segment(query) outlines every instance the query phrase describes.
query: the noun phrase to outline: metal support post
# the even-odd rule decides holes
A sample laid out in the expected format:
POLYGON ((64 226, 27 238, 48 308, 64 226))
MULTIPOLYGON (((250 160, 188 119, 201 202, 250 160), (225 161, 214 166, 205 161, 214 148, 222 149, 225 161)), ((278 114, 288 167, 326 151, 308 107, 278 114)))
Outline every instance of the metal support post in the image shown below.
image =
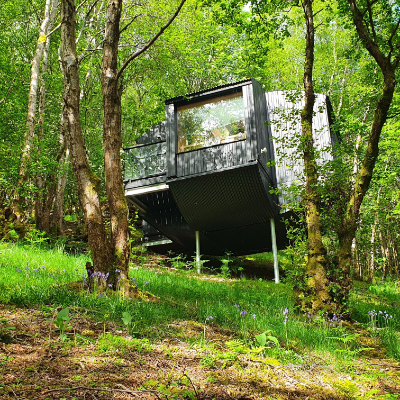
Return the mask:
POLYGON ((278 263, 277 248, 276 239, 275 222, 273 218, 270 219, 271 227, 271 231, 272 251, 273 253, 274 267, 275 283, 279 283, 279 272, 278 263))
POLYGON ((200 273, 201 273, 200 253, 200 233, 199 231, 195 231, 196 245, 196 262, 197 272, 200 273))

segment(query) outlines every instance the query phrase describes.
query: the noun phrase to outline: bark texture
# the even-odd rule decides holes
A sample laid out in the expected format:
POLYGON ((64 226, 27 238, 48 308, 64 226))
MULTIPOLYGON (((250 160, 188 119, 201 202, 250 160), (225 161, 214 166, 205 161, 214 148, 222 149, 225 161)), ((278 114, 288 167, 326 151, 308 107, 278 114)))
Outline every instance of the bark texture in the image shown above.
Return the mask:
POLYGON ((103 48, 102 73, 103 110, 104 114, 103 127, 103 135, 105 178, 106 188, 111 220, 111 243, 116 259, 116 266, 120 273, 120 284, 127 283, 129 268, 130 249, 128 223, 128 210, 123 181, 120 152, 122 147, 121 116, 122 115, 121 106, 122 86, 117 76, 118 72, 118 48, 120 33, 120 23, 122 7, 122 0, 110 0, 106 12, 106 24, 103 48))
POLYGON ((306 54, 303 80, 305 92, 305 105, 301 113, 302 133, 302 145, 306 182, 304 201, 308 234, 308 253, 306 275, 305 290, 300 292, 298 296, 298 301, 301 305, 303 310, 311 310, 315 312, 319 310, 329 309, 333 305, 331 299, 326 271, 327 262, 326 257, 326 250, 323 244, 320 217, 318 187, 318 174, 316 162, 312 128, 313 112, 315 98, 313 86, 314 42, 314 24, 313 17, 312 0, 305 0, 303 5, 306 22, 306 54))
POLYGON ((79 75, 75 39, 76 29, 75 0, 63 0, 61 10, 62 61, 64 73, 64 103, 63 114, 70 150, 72 167, 77 184, 81 206, 85 216, 85 222, 88 233, 88 239, 94 270, 107 274, 110 267, 114 262, 114 258, 104 225, 98 192, 98 186, 101 180, 91 171, 84 144, 80 120, 80 90, 79 75))
MULTIPOLYGON (((42 173, 37 172, 36 180, 37 194, 35 202, 35 214, 36 228, 43 231, 49 232, 50 218, 50 214, 54 198, 55 188, 51 188, 52 184, 51 179, 48 180, 51 182, 46 182, 46 178, 42 173), (51 187, 46 191, 46 184, 51 187)), ((38 113, 38 126, 39 130, 38 139, 39 143, 43 139, 45 134, 44 129, 46 101, 46 82, 45 75, 47 72, 51 36, 47 36, 44 49, 40 77, 40 91, 38 113)), ((52 5, 49 19, 48 30, 52 29, 58 6, 58 0, 52 0, 52 5)))
MULTIPOLYGON (((364 23, 363 16, 366 12, 361 12, 355 0, 348 0, 351 10, 353 22, 356 28, 359 37, 362 41, 366 49, 375 60, 383 75, 384 81, 382 92, 374 111, 374 117, 361 167, 355 179, 354 188, 341 225, 339 233, 338 261, 339 265, 339 269, 343 277, 341 281, 341 295, 343 299, 347 299, 352 286, 351 277, 351 244, 357 230, 361 204, 370 185, 373 172, 379 152, 379 141, 382 130, 387 118, 389 108, 392 102, 394 90, 396 85, 395 74, 400 58, 399 54, 395 55, 392 50, 385 56, 377 41, 371 37, 370 31, 364 23)), ((394 29, 393 36, 398 28, 398 24, 394 29)), ((390 39, 387 44, 391 47, 390 39)), ((370 24, 374 20, 370 17, 370 24)), ((371 27, 373 32, 376 27, 371 27)), ((372 12, 369 7, 368 12, 372 12)))
POLYGON ((38 40, 35 53, 32 61, 30 87, 28 101, 27 124, 24 141, 24 147, 22 153, 17 190, 14 197, 14 213, 16 214, 18 222, 23 217, 23 209, 24 195, 20 191, 28 177, 27 165, 29 161, 33 142, 35 134, 36 114, 41 61, 48 41, 47 34, 55 15, 55 10, 58 5, 58 0, 46 0, 44 18, 40 27, 38 40))

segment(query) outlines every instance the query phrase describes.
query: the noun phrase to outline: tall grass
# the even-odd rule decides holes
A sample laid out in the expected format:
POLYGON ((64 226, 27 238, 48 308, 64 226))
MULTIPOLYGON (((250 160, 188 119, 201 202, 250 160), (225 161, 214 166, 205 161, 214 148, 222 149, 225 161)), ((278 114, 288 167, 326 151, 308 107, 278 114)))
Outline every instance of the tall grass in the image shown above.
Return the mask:
MULTIPOLYGON (((218 280, 184 272, 170 272, 165 269, 153 270, 135 267, 131 272, 139 287, 153 294, 156 301, 148 301, 140 299, 125 299, 111 292, 100 294, 77 290, 83 282, 84 266, 88 258, 83 255, 66 255, 59 249, 50 249, 1 243, 0 248, 0 302, 11 303, 22 306, 47 304, 56 307, 77 307, 85 309, 95 318, 102 320, 114 320, 121 324, 122 313, 126 311, 132 315, 140 332, 147 336, 153 326, 164 327, 172 321, 185 321, 190 320, 202 323, 210 316, 219 327, 228 329, 239 338, 246 331, 248 343, 254 341, 255 335, 267 331, 281 342, 286 350, 303 353, 308 351, 331 351, 340 356, 357 348, 356 341, 345 340, 350 335, 338 321, 328 321, 318 316, 301 317, 294 314, 294 301, 291 289, 284 285, 260 280, 233 279, 227 280, 218 280), (289 311, 287 322, 283 313, 286 307, 289 311), (72 287, 76 290, 71 290, 70 282, 77 282, 72 287)), ((371 306, 366 299, 353 298, 353 306, 359 321, 368 324, 368 310, 371 306)), ((385 336, 387 345, 394 350, 398 345, 397 334, 385 336)), ((393 328, 399 322, 400 313, 397 309, 393 311, 393 328)), ((397 359, 397 350, 392 352, 397 359)))

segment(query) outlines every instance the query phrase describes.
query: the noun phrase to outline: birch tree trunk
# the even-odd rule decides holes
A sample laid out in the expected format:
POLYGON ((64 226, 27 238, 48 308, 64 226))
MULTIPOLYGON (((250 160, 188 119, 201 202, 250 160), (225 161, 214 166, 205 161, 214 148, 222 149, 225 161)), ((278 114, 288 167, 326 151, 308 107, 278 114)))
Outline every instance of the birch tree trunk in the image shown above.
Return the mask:
POLYGON ((27 164, 30 158, 31 150, 35 133, 37 99, 40 70, 40 65, 46 45, 48 39, 47 35, 51 21, 52 15, 56 15, 51 12, 53 5, 53 10, 58 5, 58 0, 46 0, 44 18, 40 27, 39 36, 35 54, 32 61, 30 87, 28 101, 27 126, 24 141, 24 147, 22 153, 19 177, 16 193, 14 196, 14 212, 17 217, 18 222, 23 216, 23 207, 24 198, 23 193, 20 192, 27 179, 27 164))
MULTIPOLYGON (((53 179, 49 179, 50 183, 46 181, 44 176, 39 172, 36 177, 36 186, 38 191, 35 201, 35 213, 36 229, 49 232, 50 224, 50 215, 55 193, 55 188, 53 183, 53 179), (46 183, 48 183, 48 189, 46 194, 45 189, 46 183)), ((43 57, 39 82, 40 80, 40 91, 38 113, 38 129, 39 131, 38 138, 40 142, 44 136, 44 124, 46 100, 46 84, 45 75, 47 72, 51 36, 47 36, 43 53, 43 57)), ((47 30, 50 31, 53 25, 59 3, 59 0, 52 0, 51 10, 47 30)))

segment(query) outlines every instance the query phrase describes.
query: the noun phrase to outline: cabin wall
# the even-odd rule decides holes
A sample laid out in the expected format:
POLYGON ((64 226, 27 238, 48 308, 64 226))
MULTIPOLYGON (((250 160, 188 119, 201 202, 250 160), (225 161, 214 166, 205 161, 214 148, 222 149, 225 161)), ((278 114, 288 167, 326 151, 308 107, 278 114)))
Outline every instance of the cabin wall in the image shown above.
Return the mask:
POLYGON ((194 175, 202 173, 215 171, 236 166, 241 165, 247 162, 246 153, 246 140, 241 140, 239 141, 213 146, 178 154, 176 158, 177 162, 177 177, 181 177, 194 175))
POLYGON ((141 144, 149 144, 161 142, 165 142, 166 140, 166 121, 162 121, 161 123, 156 125, 151 128, 138 138, 137 138, 136 142, 138 145, 141 144))
MULTIPOLYGON (((286 188, 297 182, 303 182, 304 165, 302 152, 298 148, 301 136, 301 111, 304 105, 304 99, 290 92, 274 91, 276 92, 267 92, 265 95, 268 112, 268 124, 270 126, 275 163, 275 171, 277 188, 282 192, 279 196, 279 203, 282 207, 290 201, 284 198, 287 192, 286 188)), ((333 141, 329 123, 330 119, 327 104, 329 100, 326 95, 316 94, 314 108, 313 129, 314 146, 319 152, 319 156, 316 163, 320 166, 329 161, 333 160, 333 154, 332 149, 333 141)))
POLYGON ((256 80, 252 80, 254 103, 255 121, 257 136, 256 150, 257 152, 257 158, 269 177, 271 186, 276 187, 276 182, 275 169, 271 167, 270 161, 274 160, 274 148, 273 146, 271 129, 268 123, 268 113, 265 92, 261 85, 256 80))
MULTIPOLYGON (((257 159, 258 147, 257 140, 257 129, 254 96, 252 86, 252 81, 246 81, 242 88, 245 110, 246 139, 228 143, 206 147, 182 153, 178 153, 177 138, 177 128, 176 111, 177 103, 166 104, 167 124, 167 146, 169 153, 167 157, 167 178, 182 177, 211 172, 242 165, 257 159)), ((216 98, 232 91, 232 90, 221 89, 213 92, 213 96, 216 98)), ((233 91, 239 91, 236 86, 233 91)))

